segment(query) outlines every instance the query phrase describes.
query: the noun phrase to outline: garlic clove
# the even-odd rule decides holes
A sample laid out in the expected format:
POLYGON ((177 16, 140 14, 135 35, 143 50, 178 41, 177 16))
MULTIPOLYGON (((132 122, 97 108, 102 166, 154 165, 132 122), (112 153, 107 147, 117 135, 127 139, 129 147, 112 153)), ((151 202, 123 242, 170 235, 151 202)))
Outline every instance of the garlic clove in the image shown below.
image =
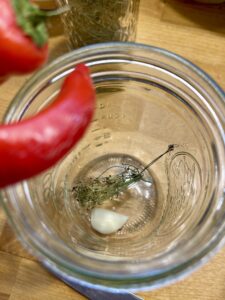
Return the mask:
POLYGON ((127 221, 129 217, 110 210, 101 208, 94 208, 91 212, 91 226, 98 232, 102 234, 110 234, 115 232, 122 228, 127 221))

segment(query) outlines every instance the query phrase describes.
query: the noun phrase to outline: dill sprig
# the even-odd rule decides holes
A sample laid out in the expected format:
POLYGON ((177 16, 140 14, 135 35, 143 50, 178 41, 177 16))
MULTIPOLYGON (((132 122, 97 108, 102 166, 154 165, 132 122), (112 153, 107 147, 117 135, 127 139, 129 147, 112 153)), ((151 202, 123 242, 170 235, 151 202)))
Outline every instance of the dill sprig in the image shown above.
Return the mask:
POLYGON ((117 175, 113 175, 103 176, 106 172, 113 168, 117 168, 119 166, 112 166, 107 169, 96 178, 88 178, 78 182, 76 184, 73 188, 72 191, 74 197, 82 207, 89 209, 101 204, 105 201, 109 199, 113 200, 117 200, 120 193, 124 191, 131 185, 141 180, 146 181, 144 178, 144 172, 152 165, 162 157, 169 152, 173 150, 175 145, 169 145, 167 150, 145 166, 143 169, 139 169, 134 166, 126 164, 122 165, 123 171, 117 175))

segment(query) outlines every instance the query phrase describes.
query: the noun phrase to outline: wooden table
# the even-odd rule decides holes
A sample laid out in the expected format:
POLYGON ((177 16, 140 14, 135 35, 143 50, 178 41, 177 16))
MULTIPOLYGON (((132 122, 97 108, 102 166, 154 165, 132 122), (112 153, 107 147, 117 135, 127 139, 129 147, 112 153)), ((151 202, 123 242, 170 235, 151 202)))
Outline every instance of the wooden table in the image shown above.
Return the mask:
MULTIPOLYGON (((165 48, 175 52, 189 59, 206 71, 225 89, 225 4, 214 6, 195 4, 191 1, 161 0, 141 0, 140 14, 137 41, 165 48)), ((27 253, 17 241, 12 231, 8 225, 2 210, 0 210, 0 300, 64 300, 75 299, 79 300, 86 299, 51 275, 37 263, 35 259, 27 253)), ((146 300, 210 300, 225 300, 225 249, 218 254, 206 265, 186 279, 169 287, 163 288, 153 292, 139 294, 146 300)), ((12 98, 29 76, 14 77, 0 87, 0 112, 2 116, 12 98)), ((63 53, 66 49, 61 37, 53 37, 51 41, 51 60, 63 53)))

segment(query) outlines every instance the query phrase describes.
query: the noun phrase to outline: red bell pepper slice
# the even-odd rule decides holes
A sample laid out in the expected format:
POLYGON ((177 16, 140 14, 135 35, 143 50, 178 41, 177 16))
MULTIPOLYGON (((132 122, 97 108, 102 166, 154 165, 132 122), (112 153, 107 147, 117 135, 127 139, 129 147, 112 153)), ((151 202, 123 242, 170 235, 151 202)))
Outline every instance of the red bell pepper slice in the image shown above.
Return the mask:
POLYGON ((91 121, 94 110, 95 102, 95 91, 90 77, 88 68, 82 64, 77 66, 75 70, 68 75, 63 84, 60 92, 53 103, 47 108, 31 118, 23 120, 19 122, 0 126, 0 187, 4 187, 38 174, 55 164, 59 160, 80 140, 91 121))

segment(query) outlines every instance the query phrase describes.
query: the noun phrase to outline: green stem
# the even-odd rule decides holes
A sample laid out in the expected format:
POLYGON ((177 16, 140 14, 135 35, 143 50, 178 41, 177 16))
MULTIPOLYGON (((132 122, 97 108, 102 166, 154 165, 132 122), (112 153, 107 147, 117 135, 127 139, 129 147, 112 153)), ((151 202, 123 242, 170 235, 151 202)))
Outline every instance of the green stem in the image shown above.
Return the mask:
MULTIPOLYGON (((103 199, 103 201, 115 195, 120 192, 121 192, 130 185, 142 179, 142 175, 144 172, 146 170, 151 166, 157 161, 165 155, 170 152, 174 150, 175 146, 176 145, 169 145, 167 150, 163 153, 157 157, 145 166, 140 172, 135 175, 130 179, 126 181, 125 181, 121 184, 117 186, 111 186, 108 190, 106 194, 105 199, 103 199)), ((110 167, 101 174, 101 175, 103 174, 112 167, 110 167)))
POLYGON ((40 9, 34 4, 27 0, 12 0, 12 5, 14 9, 16 16, 17 25, 22 29, 25 35, 29 36, 38 47, 41 47, 47 43, 48 37, 46 26, 46 19, 49 17, 60 15, 70 10, 69 4, 59 8, 52 11, 44 11, 40 9))
POLYGON ((169 145, 167 150, 163 153, 157 157, 143 168, 139 174, 143 174, 143 172, 149 168, 151 166, 157 161, 161 158, 166 154, 174 150, 175 146, 176 145, 172 144, 170 145, 169 145))
POLYGON ((30 2, 29 0, 12 0, 12 6, 15 12, 17 25, 19 26, 25 35, 29 36, 38 47, 41 47, 47 43, 48 37, 46 26, 45 24, 46 18, 38 7, 30 2))

